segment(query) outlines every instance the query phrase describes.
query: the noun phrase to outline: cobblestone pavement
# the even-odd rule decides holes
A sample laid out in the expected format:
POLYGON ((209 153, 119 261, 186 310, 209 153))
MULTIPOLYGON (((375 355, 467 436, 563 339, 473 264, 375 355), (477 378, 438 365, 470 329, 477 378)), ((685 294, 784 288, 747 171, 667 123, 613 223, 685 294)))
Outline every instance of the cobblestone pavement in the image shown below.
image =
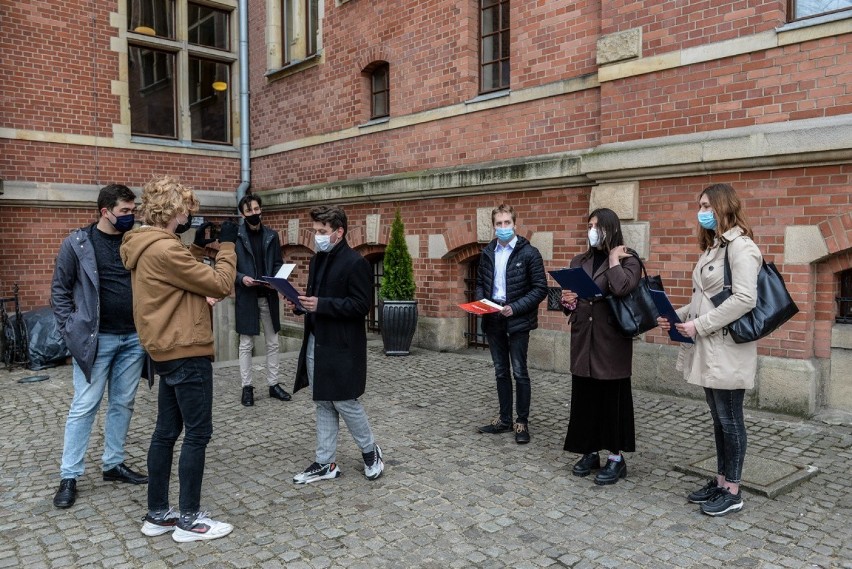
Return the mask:
MULTIPOLYGON (((852 428, 748 410, 749 454, 818 466, 819 474, 775 500, 746 493, 743 511, 719 519, 704 516, 683 497, 705 481, 674 470, 673 463, 685 463, 713 453, 709 412, 703 402, 635 391, 637 452, 627 456, 629 476, 612 487, 597 487, 590 478, 574 478, 569 469, 577 457, 562 450, 570 393, 568 375, 532 370, 531 445, 516 445, 511 434, 481 435, 475 429, 497 414, 493 369, 486 354, 449 354, 416 350, 409 357, 386 358, 371 341, 367 395, 362 398, 386 458, 386 474, 374 483, 365 479, 359 450, 343 428, 337 457, 344 477, 305 486, 292 485, 291 477, 314 460, 314 406, 304 390, 287 403, 267 398, 261 371, 255 373, 256 407, 241 407, 238 368, 225 364, 215 372, 214 435, 208 450, 202 502, 216 517, 236 526, 231 536, 212 541, 178 545, 167 535, 148 539, 139 532, 146 505, 146 488, 101 481, 102 413, 96 423, 76 505, 67 511, 53 508, 65 418, 71 394, 70 365, 39 372, 20 370, 0 373, 0 567, 205 567, 316 568, 335 567, 452 568, 475 567, 841 567, 852 568, 852 478, 852 428), (36 373, 49 373, 49 381, 20 385, 16 379, 36 373)), ((156 391, 141 385, 127 442, 128 464, 143 471, 156 408, 156 391)), ((282 355, 282 375, 291 389, 296 355, 282 355)))

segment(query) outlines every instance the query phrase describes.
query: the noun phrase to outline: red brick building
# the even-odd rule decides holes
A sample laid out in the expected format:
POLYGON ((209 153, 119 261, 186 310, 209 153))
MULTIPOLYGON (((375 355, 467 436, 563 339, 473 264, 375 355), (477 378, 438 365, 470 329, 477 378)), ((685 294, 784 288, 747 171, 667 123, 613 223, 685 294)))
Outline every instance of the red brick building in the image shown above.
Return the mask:
MULTIPOLYGON (((466 299, 479 250, 491 238, 490 209, 503 201, 517 208, 519 229, 542 251, 547 269, 560 268, 586 247, 585 218, 592 207, 607 206, 619 212, 630 245, 641 252, 651 273, 660 273, 675 304, 688 300, 691 270, 698 254, 695 215, 698 192, 712 182, 730 182, 744 199, 761 251, 781 269, 802 313, 760 344, 761 364, 751 405, 811 414, 820 407, 852 408, 852 307, 835 299, 852 296, 852 4, 848 0, 664 1, 423 0, 247 0, 247 66, 241 65, 238 0, 115 0, 79 5, 25 0, 0 6, 4 29, 0 49, 5 92, 0 123, 0 284, 4 292, 19 281, 26 306, 47 304, 53 257, 63 235, 94 217, 93 199, 99 186, 115 180, 138 188, 154 173, 173 173, 200 191, 206 215, 216 218, 232 210, 241 180, 240 132, 250 127, 251 190, 263 196, 266 223, 281 230, 285 257, 302 264, 311 254, 306 210, 323 201, 341 203, 350 215, 350 242, 376 266, 377 280, 393 211, 400 208, 415 266, 420 317, 415 344, 428 349, 458 349, 477 341, 475 325, 455 306, 466 299), (248 72, 249 116, 240 113, 240 72, 248 72)), ((692 394, 673 369, 675 349, 656 331, 637 342, 634 384, 692 394)), ((530 354, 536 366, 567 370, 568 344, 564 316, 543 306, 530 354)))

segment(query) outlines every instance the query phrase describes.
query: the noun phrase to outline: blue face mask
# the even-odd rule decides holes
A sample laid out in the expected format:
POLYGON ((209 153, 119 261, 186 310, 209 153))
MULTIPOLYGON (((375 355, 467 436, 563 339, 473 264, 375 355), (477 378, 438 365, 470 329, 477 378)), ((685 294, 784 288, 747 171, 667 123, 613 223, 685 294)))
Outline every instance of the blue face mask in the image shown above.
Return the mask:
POLYGON ((499 241, 504 242, 504 243, 509 241, 513 238, 514 234, 514 228, 495 228, 495 234, 499 241))
POLYGON ((698 215, 697 215, 699 223, 703 228, 710 230, 715 230, 717 226, 717 222, 713 213, 714 212, 698 212, 698 215))

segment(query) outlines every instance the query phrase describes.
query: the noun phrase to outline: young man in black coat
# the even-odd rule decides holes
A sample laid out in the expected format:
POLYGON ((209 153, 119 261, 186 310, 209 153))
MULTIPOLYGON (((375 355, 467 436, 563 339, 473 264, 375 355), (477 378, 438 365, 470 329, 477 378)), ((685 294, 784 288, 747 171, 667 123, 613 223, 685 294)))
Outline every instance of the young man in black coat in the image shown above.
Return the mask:
POLYGON ((237 273, 235 281, 235 303, 236 331, 239 335, 239 359, 242 388, 241 404, 245 406, 254 406, 254 395, 252 383, 252 353, 255 337, 259 335, 262 323, 266 346, 266 367, 269 396, 284 401, 290 401, 291 397, 278 382, 279 366, 279 346, 278 333, 280 329, 279 300, 275 290, 259 280, 264 276, 274 276, 283 264, 280 241, 276 232, 261 223, 262 202, 260 197, 248 194, 239 201, 238 208, 245 221, 240 227, 236 244, 237 264, 237 273))
POLYGON ((527 359, 530 331, 537 328, 538 305, 547 297, 547 283, 542 258, 539 252, 529 241, 515 233, 516 214, 512 207, 502 204, 492 210, 492 221, 496 237, 484 249, 480 257, 476 288, 476 299, 488 299, 502 306, 501 311, 483 316, 483 330, 487 336, 495 371, 500 413, 490 424, 478 428, 481 433, 497 434, 514 430, 517 444, 524 444, 530 441, 528 419, 531 396, 530 378, 527 369, 527 359), (513 425, 512 415, 513 392, 511 379, 512 372, 515 380, 517 418, 513 425))
POLYGON ((317 446, 315 463, 293 477, 294 483, 303 484, 339 477, 341 472, 336 463, 336 451, 340 416, 343 420, 362 452, 365 476, 370 480, 379 479, 384 469, 381 449, 375 442, 366 412, 358 399, 365 391, 367 366, 365 317, 369 311, 372 295, 372 273, 369 263, 358 253, 350 248, 346 240, 347 220, 345 212, 338 207, 319 206, 310 211, 315 237, 316 253, 310 263, 306 294, 299 297, 305 318, 304 338, 298 361, 294 392, 308 386, 312 388, 316 411, 317 446))

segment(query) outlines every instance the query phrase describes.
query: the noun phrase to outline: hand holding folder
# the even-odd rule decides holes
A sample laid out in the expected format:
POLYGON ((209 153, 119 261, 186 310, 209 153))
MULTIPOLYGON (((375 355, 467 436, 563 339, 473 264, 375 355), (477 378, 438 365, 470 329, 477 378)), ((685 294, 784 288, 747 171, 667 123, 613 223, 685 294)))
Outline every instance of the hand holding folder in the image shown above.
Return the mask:
POLYGON ((671 325, 668 331, 669 336, 673 341, 687 343, 694 343, 693 339, 681 334, 676 328, 675 323, 682 323, 664 291, 649 289, 652 297, 661 317, 667 319, 671 325))
POLYGON ((578 297, 584 299, 602 297, 603 293, 597 285, 587 273, 581 267, 569 268, 548 272, 560 285, 563 289, 572 291, 577 293, 578 297))

